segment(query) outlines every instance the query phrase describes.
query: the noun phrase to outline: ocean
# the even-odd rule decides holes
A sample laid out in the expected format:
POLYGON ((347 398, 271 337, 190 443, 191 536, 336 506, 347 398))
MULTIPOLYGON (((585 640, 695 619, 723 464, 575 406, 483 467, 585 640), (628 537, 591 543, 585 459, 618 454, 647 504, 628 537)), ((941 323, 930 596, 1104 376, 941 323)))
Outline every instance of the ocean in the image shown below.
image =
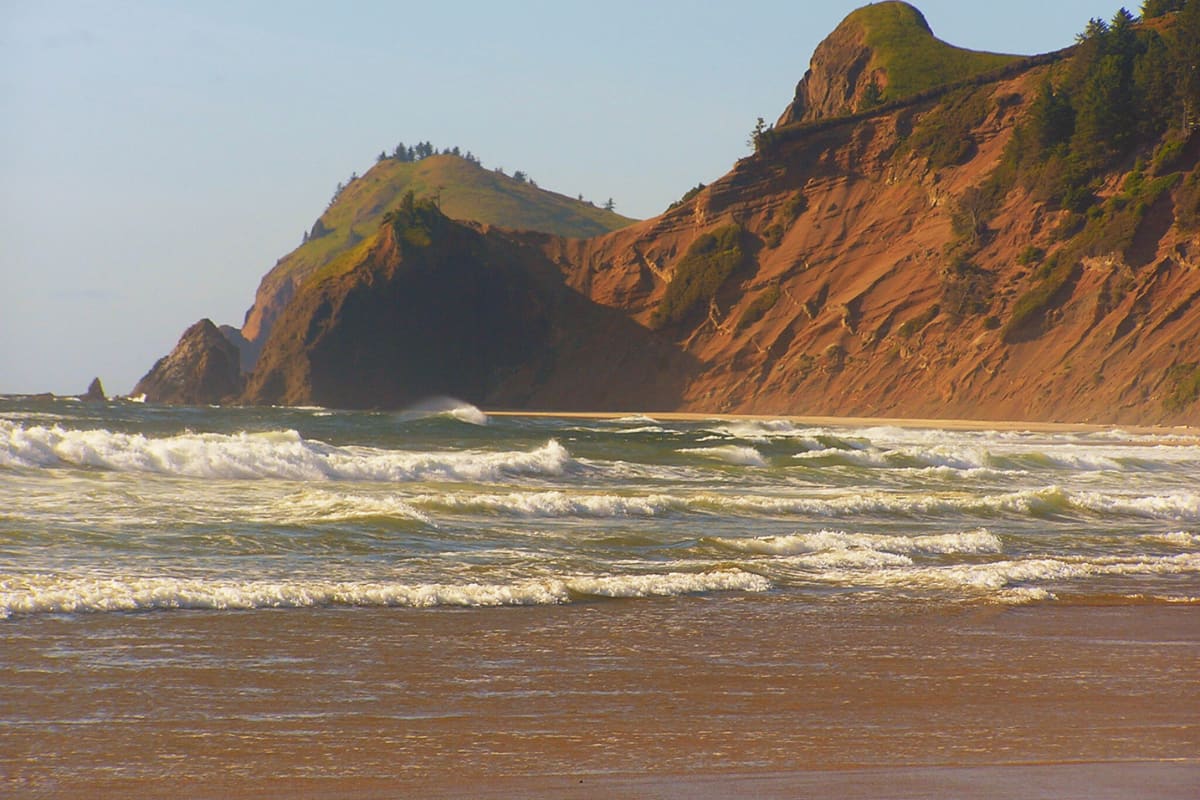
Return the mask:
POLYGON ((804 774, 887 769, 990 769, 1013 764, 1146 764, 1166 795, 1200 776, 1200 440, 1194 431, 985 429, 818 424, 792 419, 492 415, 451 400, 404 412, 353 412, 311 408, 187 408, 8 396, 0 400, 0 784, 14 796, 140 795, 239 796, 437 795, 554 796, 602 785, 646 797, 645 776, 667 776, 654 796, 697 796, 696 774, 779 781, 780 797, 804 774))

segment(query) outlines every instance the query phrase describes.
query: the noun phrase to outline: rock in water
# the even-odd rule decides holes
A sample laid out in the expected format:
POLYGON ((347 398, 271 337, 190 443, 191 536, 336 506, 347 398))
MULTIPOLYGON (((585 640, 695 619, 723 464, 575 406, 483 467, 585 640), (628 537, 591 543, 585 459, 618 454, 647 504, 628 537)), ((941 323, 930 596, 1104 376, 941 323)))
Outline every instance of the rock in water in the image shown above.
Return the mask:
POLYGON ((105 402, 107 398, 99 377, 95 377, 89 385, 85 394, 81 396, 82 400, 88 402, 105 402))
POLYGON ((202 319, 186 330, 171 353, 158 361, 138 383, 134 390, 133 395, 144 394, 148 402, 176 404, 215 404, 235 398, 241 391, 242 380, 239 365, 239 349, 224 336, 210 319, 202 319))

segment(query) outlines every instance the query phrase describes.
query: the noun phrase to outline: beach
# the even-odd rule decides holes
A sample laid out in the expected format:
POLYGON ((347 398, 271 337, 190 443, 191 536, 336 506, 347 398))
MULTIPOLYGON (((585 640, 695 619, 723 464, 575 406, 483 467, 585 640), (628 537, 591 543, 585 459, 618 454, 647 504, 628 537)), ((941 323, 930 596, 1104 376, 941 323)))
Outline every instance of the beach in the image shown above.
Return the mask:
POLYGON ((1195 607, 1088 606, 942 611, 826 606, 806 609, 770 598, 678 598, 650 607, 626 600, 592 612, 553 606, 487 611, 353 610, 225 614, 213 612, 16 621, 6 626, 4 707, 5 782, 12 796, 274 797, 722 797, 733 791, 764 797, 1192 797, 1200 775, 1200 688, 1195 678, 1200 651, 1195 607))
POLYGON ((0 413, 0 793, 16 797, 804 797, 1189 797, 1200 783, 1200 450, 1191 431, 908 423, 661 415, 505 416, 463 406, 420 414, 293 409, 188 409, 10 399, 0 413))

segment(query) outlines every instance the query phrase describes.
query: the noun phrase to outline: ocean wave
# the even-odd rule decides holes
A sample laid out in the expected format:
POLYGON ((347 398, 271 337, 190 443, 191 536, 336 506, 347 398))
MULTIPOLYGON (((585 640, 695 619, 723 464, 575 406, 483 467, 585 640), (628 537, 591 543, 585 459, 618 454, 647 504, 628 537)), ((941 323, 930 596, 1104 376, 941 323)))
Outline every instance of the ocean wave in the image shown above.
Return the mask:
POLYGON ((909 555, 960 554, 993 554, 1002 552, 1002 542, 997 536, 984 528, 967 532, 910 536, 895 536, 823 530, 815 533, 746 538, 720 538, 712 540, 719 546, 736 551, 755 554, 786 555, 853 550, 909 555))
MULTIPOLYGON (((1074 493, 1056 486, 994 495, 973 496, 962 494, 914 494, 867 492, 821 497, 664 493, 645 494, 572 493, 557 490, 530 492, 420 494, 406 499, 419 508, 515 515, 523 517, 653 517, 668 513, 713 513, 758 516, 841 518, 862 516, 916 518, 972 517, 976 518, 1015 517, 1052 518, 1058 516, 1096 515, 1185 521, 1200 518, 1200 498, 1188 492, 1121 499, 1097 493, 1074 493)), ((619 473, 619 468, 608 465, 597 470, 619 473)))
MULTIPOLYGON (((1158 557, 1083 557, 1035 558, 995 561, 988 563, 921 566, 869 571, 829 570, 814 573, 813 579, 838 585, 865 585, 879 588, 900 587, 920 589, 990 591, 1009 589, 1026 584, 1068 581, 1096 577, 1168 575, 1200 573, 1200 554, 1188 553, 1174 556, 1158 557)), ((1046 589, 1036 586, 1026 588, 1046 589)))
POLYGON ((489 424, 490 420, 486 413, 470 403, 448 397, 434 397, 421 402, 403 411, 400 416, 407 419, 424 419, 434 417, 438 417, 455 420, 477 426, 485 426, 489 424))
POLYGON ((658 426, 658 420, 648 415, 635 414, 619 417, 611 420, 611 422, 619 424, 653 425, 658 426))
POLYGON ((683 448, 678 450, 679 453, 697 455, 707 458, 719 460, 739 466, 766 467, 768 463, 762 454, 753 447, 730 445, 699 448, 683 448))
POLYGON ((453 511, 497 513, 528 517, 653 517, 667 512, 686 508, 686 503, 669 495, 659 494, 641 496, 605 494, 575 494, 558 491, 540 492, 515 492, 499 494, 422 494, 408 499, 415 506, 453 511))
POLYGON ((1149 535, 1146 538, 1170 545, 1181 547, 1189 547, 1200 546, 1200 534, 1184 531, 1173 531, 1168 533, 1149 535))
POLYGON ((832 442, 822 436, 813 447, 813 441, 800 442, 805 449, 791 456, 798 462, 824 466, 837 466, 876 469, 899 469, 944 468, 962 471, 994 470, 996 474, 1055 471, 1082 472, 1142 472, 1183 465, 1200 463, 1200 448, 1176 446, 1115 448, 1111 447, 1073 447, 1065 444, 1054 451, 1016 448, 1009 443, 987 442, 967 444, 937 443, 888 447, 872 444, 864 446, 849 446, 843 441, 832 442))
POLYGON ((127 472, 144 472, 202 478, 373 481, 458 480, 484 481, 519 475, 561 475, 575 463, 568 452, 555 439, 530 451, 489 451, 419 452, 388 450, 358 446, 336 446, 302 438, 295 430, 230 434, 186 434, 157 438, 98 429, 81 430, 36 426, 27 428, 0 420, 0 467, 88 467, 127 472))
POLYGON ((504 584, 407 584, 395 582, 295 580, 249 580, 243 581, 149 577, 100 578, 81 576, 0 576, 0 619, 32 614, 142 611, 184 609, 233 610, 353 606, 432 608, 441 606, 474 607, 564 604, 591 597, 618 598, 666 597, 687 594, 733 591, 760 592, 771 589, 770 580, 756 574, 733 569, 699 573, 671 573, 613 576, 580 576, 521 581, 504 584))
POLYGON ((332 522, 374 518, 407 519, 429 524, 433 523, 430 517, 417 509, 400 497, 393 495, 382 496, 307 490, 278 499, 269 506, 267 513, 256 519, 252 513, 250 520, 275 525, 290 525, 320 522, 332 522))

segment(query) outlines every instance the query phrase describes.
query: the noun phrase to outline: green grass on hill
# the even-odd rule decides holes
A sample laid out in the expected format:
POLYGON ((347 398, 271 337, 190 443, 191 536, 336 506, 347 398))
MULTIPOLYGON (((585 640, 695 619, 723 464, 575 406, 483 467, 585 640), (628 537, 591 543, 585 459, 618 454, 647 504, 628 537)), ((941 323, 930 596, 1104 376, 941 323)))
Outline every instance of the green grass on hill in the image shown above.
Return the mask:
POLYGON ((356 250, 363 242, 375 236, 386 212, 394 209, 410 190, 419 199, 436 198, 443 213, 451 218, 580 238, 598 235, 627 226, 635 221, 587 202, 543 189, 453 155, 436 155, 417 161, 380 160, 365 174, 349 183, 318 221, 324 233, 313 237, 279 261, 271 280, 297 279, 319 272, 323 274, 340 271, 344 255, 356 250))
POLYGON ((883 100, 891 101, 1001 67, 1020 58, 1020 56, 974 51, 955 47, 936 38, 920 11, 904 2, 882 2, 866 6, 851 13, 843 24, 853 23, 861 26, 865 33, 865 39, 873 54, 869 69, 883 69, 889 78, 883 94, 883 100))

